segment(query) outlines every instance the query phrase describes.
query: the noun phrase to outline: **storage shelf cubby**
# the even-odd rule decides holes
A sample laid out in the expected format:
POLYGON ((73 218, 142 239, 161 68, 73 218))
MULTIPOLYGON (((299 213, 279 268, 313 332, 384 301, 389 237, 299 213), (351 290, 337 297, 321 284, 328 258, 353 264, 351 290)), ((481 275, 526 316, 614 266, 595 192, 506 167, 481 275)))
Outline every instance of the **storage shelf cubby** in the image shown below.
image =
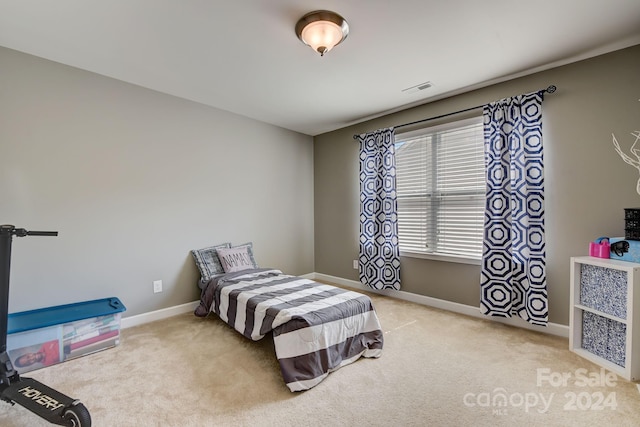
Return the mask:
POLYGON ((569 340, 570 350, 587 359, 631 381, 640 380, 640 325, 638 320, 640 313, 640 264, 609 259, 604 259, 586 256, 571 258, 570 317, 570 326, 569 340))

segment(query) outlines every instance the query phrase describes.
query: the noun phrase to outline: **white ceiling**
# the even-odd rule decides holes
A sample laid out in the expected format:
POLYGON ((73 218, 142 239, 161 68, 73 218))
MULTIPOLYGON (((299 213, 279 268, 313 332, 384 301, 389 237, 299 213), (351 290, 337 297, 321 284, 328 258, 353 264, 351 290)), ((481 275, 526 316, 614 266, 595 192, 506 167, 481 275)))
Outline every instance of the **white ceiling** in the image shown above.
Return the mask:
POLYGON ((397 110, 640 43, 640 0, 625 0, 291 0, 0 0, 0 45, 186 99, 192 100, 305 134, 316 135, 397 110), (347 19, 351 32, 344 42, 322 57, 300 42, 294 32, 295 23, 303 14, 316 9, 334 10, 347 19), (432 88, 409 95, 402 90, 430 80, 432 88))

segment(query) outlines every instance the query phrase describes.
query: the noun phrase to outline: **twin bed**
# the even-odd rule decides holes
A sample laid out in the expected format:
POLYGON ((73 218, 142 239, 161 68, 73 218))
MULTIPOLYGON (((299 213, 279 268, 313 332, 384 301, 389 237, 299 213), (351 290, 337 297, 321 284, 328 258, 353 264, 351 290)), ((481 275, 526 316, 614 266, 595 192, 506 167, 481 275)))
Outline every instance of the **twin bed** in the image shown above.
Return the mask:
MULTIPOLYGON (((268 335, 273 335, 275 351, 285 383, 292 392, 310 389, 322 381, 329 373, 362 357, 371 358, 380 357, 383 345, 383 333, 372 302, 367 295, 287 274, 275 269, 257 268, 249 245, 246 265, 207 277, 203 276, 200 282, 201 300, 195 311, 195 316, 204 317, 213 312, 222 320, 249 339, 256 341, 268 335)), ((215 253, 229 254, 223 250, 215 253)), ((200 268, 198 257, 193 253, 200 268)), ((236 261, 242 257, 235 257, 236 261)))

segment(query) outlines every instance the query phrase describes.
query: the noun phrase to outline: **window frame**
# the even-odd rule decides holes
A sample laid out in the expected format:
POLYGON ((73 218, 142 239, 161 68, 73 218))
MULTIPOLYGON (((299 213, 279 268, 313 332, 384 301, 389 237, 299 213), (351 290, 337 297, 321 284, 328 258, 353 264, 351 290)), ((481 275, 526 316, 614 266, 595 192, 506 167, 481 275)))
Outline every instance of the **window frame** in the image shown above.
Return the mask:
MULTIPOLYGON (((396 153, 397 151, 399 142, 404 139, 414 138, 418 136, 427 135, 454 129, 460 128, 474 124, 479 125, 483 124, 483 115, 475 113, 462 118, 447 121, 432 125, 425 125, 418 127, 413 127, 407 131, 401 132, 396 131, 395 139, 396 143, 396 153)), ((476 265, 481 265, 481 254, 479 258, 472 258, 467 255, 462 255, 458 256, 453 254, 415 252, 411 250, 401 249, 400 256, 414 258, 434 260, 448 262, 476 265)), ((484 188, 483 197, 486 198, 486 170, 484 175, 484 188)), ((484 141, 482 141, 482 153, 484 153, 484 141)), ((484 228, 482 224, 481 231, 484 228)), ((483 238, 483 234, 479 237, 483 238)))

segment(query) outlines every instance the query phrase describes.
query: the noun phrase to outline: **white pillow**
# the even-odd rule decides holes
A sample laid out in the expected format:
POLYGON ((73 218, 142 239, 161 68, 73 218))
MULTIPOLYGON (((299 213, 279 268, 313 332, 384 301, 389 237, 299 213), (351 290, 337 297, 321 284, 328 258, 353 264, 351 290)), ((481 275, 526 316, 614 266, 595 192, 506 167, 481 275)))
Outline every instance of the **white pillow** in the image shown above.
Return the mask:
POLYGON ((242 246, 231 248, 220 248, 216 249, 220 261, 225 273, 228 273, 246 270, 255 268, 250 252, 249 246, 242 246))

